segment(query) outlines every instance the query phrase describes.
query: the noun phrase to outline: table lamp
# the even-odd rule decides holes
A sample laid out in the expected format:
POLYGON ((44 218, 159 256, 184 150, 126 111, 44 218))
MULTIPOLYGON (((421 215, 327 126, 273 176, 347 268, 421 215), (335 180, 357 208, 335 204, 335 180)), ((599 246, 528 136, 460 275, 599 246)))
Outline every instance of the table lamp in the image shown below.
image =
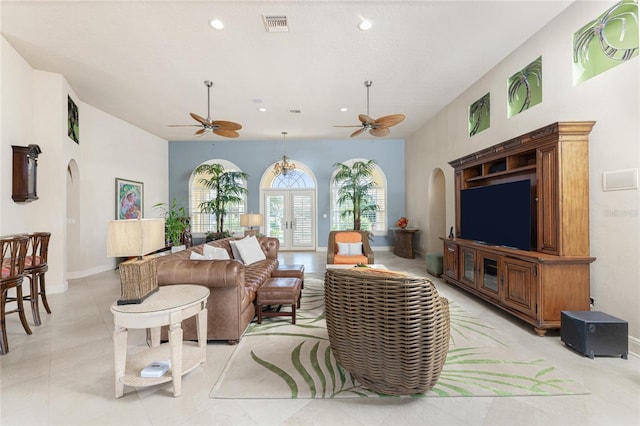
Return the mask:
POLYGON ((142 257, 165 246, 165 228, 164 219, 159 218, 114 220, 108 222, 107 235, 107 257, 136 257, 120 263, 119 267, 121 280, 121 299, 117 301, 118 305, 142 303, 146 298, 158 290, 156 262, 154 257, 142 257))
POLYGON ((248 214, 240 214, 240 225, 244 227, 248 227, 249 229, 245 231, 245 236, 250 235, 255 235, 259 232, 253 227, 258 227, 263 225, 263 221, 264 219, 263 214, 257 214, 252 213, 248 214))

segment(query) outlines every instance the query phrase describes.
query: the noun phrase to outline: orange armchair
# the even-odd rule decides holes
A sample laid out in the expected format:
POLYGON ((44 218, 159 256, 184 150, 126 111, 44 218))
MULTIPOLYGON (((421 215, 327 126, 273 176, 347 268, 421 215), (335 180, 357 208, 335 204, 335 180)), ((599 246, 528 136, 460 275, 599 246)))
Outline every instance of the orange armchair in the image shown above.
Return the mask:
POLYGON ((367 231, 330 231, 327 249, 327 264, 356 264, 360 263, 369 264, 374 264, 374 255, 369 243, 367 231))

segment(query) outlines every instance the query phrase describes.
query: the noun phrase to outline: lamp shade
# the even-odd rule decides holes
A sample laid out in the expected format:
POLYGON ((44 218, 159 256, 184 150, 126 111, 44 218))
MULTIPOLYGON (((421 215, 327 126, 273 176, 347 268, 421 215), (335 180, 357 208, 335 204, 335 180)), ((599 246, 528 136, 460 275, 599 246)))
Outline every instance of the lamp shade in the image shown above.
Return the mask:
POLYGON ((241 214, 240 217, 240 225, 246 227, 262 226, 263 224, 263 214, 256 214, 250 213, 252 214, 241 214))
POLYGON ((142 256, 164 247, 165 245, 165 226, 164 219, 159 218, 143 219, 113 220, 108 222, 107 235, 107 257, 121 257, 142 256))

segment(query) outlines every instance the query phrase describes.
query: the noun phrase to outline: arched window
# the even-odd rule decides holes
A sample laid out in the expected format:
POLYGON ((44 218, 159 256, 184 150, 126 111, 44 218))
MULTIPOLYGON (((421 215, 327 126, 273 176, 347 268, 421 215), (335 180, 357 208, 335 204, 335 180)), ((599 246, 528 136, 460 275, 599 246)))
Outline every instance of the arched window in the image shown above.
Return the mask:
MULTIPOLYGON (((204 213, 201 210, 200 204, 216 197, 215 190, 208 188, 201 182, 202 176, 195 174, 195 168, 190 177, 189 190, 189 202, 191 214, 191 225, 192 233, 207 233, 216 231, 216 218, 214 214, 204 213)), ((242 194, 243 201, 235 205, 227 205, 227 212, 224 218, 224 230, 232 233, 244 231, 244 227, 240 226, 239 216, 246 212, 247 203, 246 194, 242 194)), ((238 166, 233 163, 226 160, 217 159, 207 161, 202 164, 221 164, 226 171, 241 171, 238 166)), ((237 183, 246 188, 247 182, 243 179, 237 183)))
MULTIPOLYGON (((381 168, 375 164, 371 179, 375 184, 369 194, 378 206, 377 211, 363 212, 361 219, 361 229, 370 231, 374 234, 381 234, 387 232, 386 205, 386 188, 387 190, 386 178, 381 168)), ((342 217, 342 210, 349 210, 353 206, 339 206, 337 202, 340 185, 335 179, 337 171, 336 169, 332 175, 330 183, 331 205, 331 229, 336 230, 353 229, 353 216, 342 217)), ((368 161, 367 159, 355 158, 343 162, 346 166, 351 166, 357 161, 368 161)))

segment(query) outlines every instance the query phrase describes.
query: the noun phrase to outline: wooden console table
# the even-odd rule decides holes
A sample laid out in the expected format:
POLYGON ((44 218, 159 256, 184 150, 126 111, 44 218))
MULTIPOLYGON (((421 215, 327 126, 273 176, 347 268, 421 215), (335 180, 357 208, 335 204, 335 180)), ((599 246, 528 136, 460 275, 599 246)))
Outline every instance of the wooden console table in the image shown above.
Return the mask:
POLYGON ((413 236, 419 230, 414 228, 395 228, 394 231, 395 237, 394 254, 401 257, 412 259, 414 258, 413 245, 413 236))
POLYGON ((114 316, 114 333, 115 397, 122 397, 125 385, 137 387, 153 385, 173 381, 173 392, 175 397, 180 396, 182 375, 185 374, 206 361, 207 312, 206 305, 210 290, 204 286, 192 285, 173 285, 160 287, 158 291, 140 304, 112 305, 111 310, 114 316), (129 328, 151 328, 151 347, 127 359, 127 340, 129 328), (156 378, 144 378, 140 376, 140 371, 153 361, 162 361, 171 359, 171 370, 164 375, 156 378), (197 314, 198 330, 198 343, 183 342, 182 321, 197 314), (169 343, 160 344, 160 327, 169 324, 169 343))

